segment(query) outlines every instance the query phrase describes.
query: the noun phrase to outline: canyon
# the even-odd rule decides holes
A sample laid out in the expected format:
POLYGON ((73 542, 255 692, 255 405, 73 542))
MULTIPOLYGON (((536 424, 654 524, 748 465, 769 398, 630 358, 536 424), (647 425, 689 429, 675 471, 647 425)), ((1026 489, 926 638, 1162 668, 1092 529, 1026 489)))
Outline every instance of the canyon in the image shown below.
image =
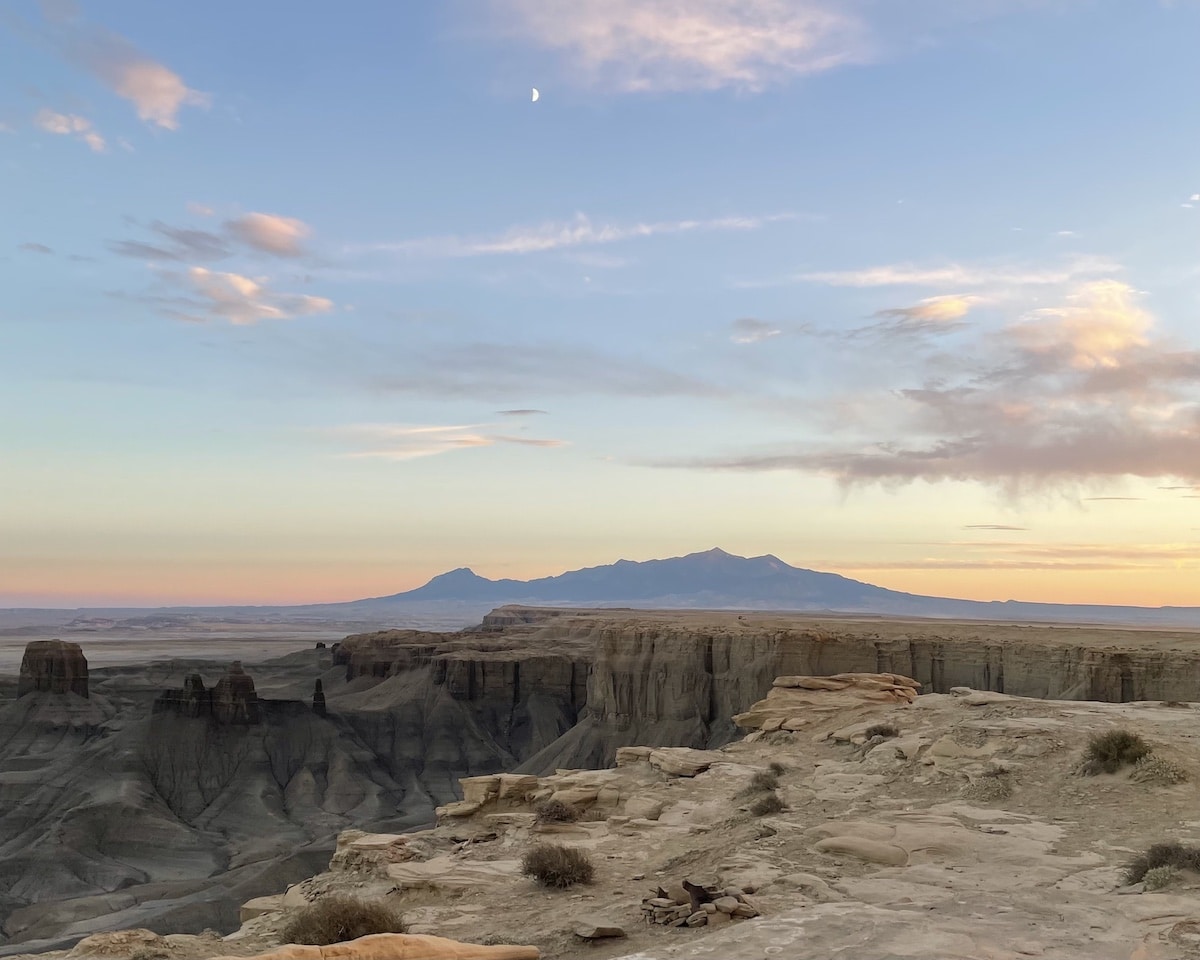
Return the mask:
POLYGON ((234 929, 241 903, 318 872, 329 859, 339 833, 350 827, 396 832, 434 823, 436 808, 461 799, 459 780, 507 771, 542 777, 558 769, 607 768, 623 746, 719 748, 742 736, 732 720, 768 693, 776 677, 864 672, 910 676, 932 695, 960 687, 1024 697, 1115 702, 1200 700, 1200 632, 1109 627, 911 620, 756 612, 544 608, 514 605, 495 609, 471 629, 455 633, 395 629, 359 634, 241 666, 182 658, 88 668, 86 643, 31 647, 21 677, 0 683, 0 917, 6 941, 0 952, 58 947, 99 931, 146 925, 162 933, 234 929))

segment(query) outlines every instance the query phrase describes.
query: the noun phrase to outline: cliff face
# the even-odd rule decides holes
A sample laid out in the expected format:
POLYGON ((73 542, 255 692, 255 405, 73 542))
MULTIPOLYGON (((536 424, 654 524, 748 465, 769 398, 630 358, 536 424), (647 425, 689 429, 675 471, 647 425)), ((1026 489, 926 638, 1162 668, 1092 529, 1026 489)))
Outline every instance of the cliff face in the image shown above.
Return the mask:
POLYGON ((87 661, 79 644, 60 640, 32 641, 27 646, 21 663, 17 696, 21 697, 34 692, 45 692, 59 694, 73 693, 84 698, 89 697, 87 661))
POLYGON ((866 672, 899 674, 917 679, 925 692, 943 693, 958 685, 1028 697, 1109 701, 1200 699, 1200 634, 1085 628, 915 622, 812 620, 787 616, 714 612, 574 611, 538 622, 535 609, 499 610, 493 622, 506 624, 506 636, 527 630, 543 644, 556 635, 591 644, 595 652, 587 691, 587 709, 576 729, 525 763, 520 770, 540 773, 551 768, 611 763, 617 747, 626 744, 717 746, 736 735, 729 718, 765 695, 775 676, 866 672))
POLYGON ((261 722, 261 709, 252 678, 243 670, 240 662, 234 662, 223 677, 210 689, 206 689, 201 674, 190 674, 185 678, 184 687, 165 691, 153 702, 152 713, 170 713, 189 718, 208 717, 220 724, 238 724, 255 725, 261 722))

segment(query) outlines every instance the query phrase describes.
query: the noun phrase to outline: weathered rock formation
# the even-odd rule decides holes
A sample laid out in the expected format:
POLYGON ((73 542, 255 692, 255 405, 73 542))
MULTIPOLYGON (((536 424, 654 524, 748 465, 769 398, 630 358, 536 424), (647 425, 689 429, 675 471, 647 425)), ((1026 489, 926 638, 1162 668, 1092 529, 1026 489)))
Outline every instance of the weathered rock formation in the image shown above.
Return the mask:
POLYGON ((72 693, 85 698, 89 696, 87 661, 79 644, 60 640, 28 642, 21 664, 17 695, 21 697, 33 692, 45 692, 57 694, 72 693))
POLYGON ((244 670, 240 662, 234 662, 213 688, 206 689, 200 673, 186 676, 183 688, 167 690, 156 699, 152 709, 154 713, 173 713, 180 716, 192 718, 206 717, 222 724, 236 724, 255 725, 261 722, 261 709, 252 678, 244 670))
POLYGON ((318 678, 315 682, 312 703, 312 709, 315 714, 320 717, 327 717, 327 708, 322 681, 318 678))
POLYGON ((883 704, 893 705, 910 704, 916 699, 920 684, 909 678, 888 674, 842 674, 829 677, 780 677, 775 680, 765 699, 753 704, 747 712, 734 716, 733 721, 739 728, 767 732, 778 730, 795 731, 835 713, 848 717, 864 706, 883 704))

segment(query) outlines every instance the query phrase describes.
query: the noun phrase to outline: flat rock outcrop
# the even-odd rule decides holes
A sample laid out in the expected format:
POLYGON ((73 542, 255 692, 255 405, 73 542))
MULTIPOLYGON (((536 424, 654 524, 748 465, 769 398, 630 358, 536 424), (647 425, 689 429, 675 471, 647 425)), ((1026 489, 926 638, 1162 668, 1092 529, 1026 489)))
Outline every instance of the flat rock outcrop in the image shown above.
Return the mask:
POLYGON ((466 943, 435 936, 402 934, 378 934, 328 946, 310 946, 290 945, 251 957, 219 957, 214 960, 539 960, 540 952, 536 947, 507 945, 481 945, 466 943))
POLYGON ((21 697, 34 692, 44 692, 58 694, 72 693, 84 698, 89 697, 88 672, 87 661, 79 644, 60 640, 32 641, 26 646, 20 669, 17 696, 21 697))
POLYGON ((746 712, 734 716, 733 721, 740 728, 768 732, 779 730, 794 731, 837 712, 848 720, 851 712, 874 705, 907 705, 915 701, 921 685, 910 678, 889 674, 839 674, 828 677, 777 677, 766 698, 756 703, 746 712))

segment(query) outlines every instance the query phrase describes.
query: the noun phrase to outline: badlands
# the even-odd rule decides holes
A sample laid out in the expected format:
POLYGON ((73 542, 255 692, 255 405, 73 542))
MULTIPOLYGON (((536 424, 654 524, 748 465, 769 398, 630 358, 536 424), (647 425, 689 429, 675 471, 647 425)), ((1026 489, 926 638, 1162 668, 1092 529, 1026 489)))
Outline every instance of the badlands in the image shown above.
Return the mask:
MULTIPOLYGON (((284 924, 304 904, 335 893, 384 898, 404 914, 413 935, 443 937, 466 944, 532 946, 545 958, 945 958, 1176 958, 1200 956, 1200 876, 1181 870, 1153 889, 1124 883, 1122 866, 1155 842, 1200 843, 1194 783, 1200 775, 1195 634, 1140 631, 637 611, 540 611, 508 607, 467 635, 433 635, 399 631, 348 639, 322 663, 328 717, 393 710, 384 701, 443 690, 459 704, 457 741, 500 743, 512 762, 464 762, 461 789, 440 794, 434 825, 341 827, 324 871, 247 900, 236 931, 203 933, 97 932, 45 957, 245 958, 277 949, 284 924), (520 859, 531 844, 547 840, 581 848, 597 866, 593 883, 549 892, 520 874, 520 859), (1086 777, 1079 770, 1090 736, 1110 730, 1137 732, 1153 749, 1152 761, 1086 777), (536 805, 552 798, 580 809, 576 823, 538 823, 536 805), (710 910, 689 899, 688 886, 708 891, 710 910)), ((420 716, 427 742, 446 744, 446 732, 428 711, 420 716)), ((378 749, 378 731, 358 717, 359 748, 378 749)), ((442 756, 434 784, 456 765, 442 756)), ((323 802, 309 785, 305 802, 323 802)))

